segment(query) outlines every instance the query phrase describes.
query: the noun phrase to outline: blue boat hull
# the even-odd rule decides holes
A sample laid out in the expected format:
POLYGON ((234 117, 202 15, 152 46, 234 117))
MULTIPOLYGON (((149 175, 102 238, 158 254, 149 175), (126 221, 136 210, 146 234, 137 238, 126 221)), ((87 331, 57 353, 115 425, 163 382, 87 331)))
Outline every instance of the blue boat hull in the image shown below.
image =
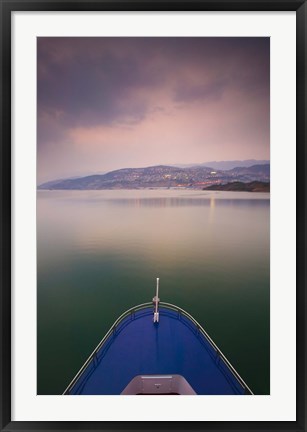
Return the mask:
POLYGON ((178 311, 161 306, 159 310, 160 316, 159 323, 153 323, 153 309, 149 307, 132 312, 118 323, 101 345, 93 354, 83 369, 65 392, 65 394, 76 395, 117 395, 121 394, 130 381, 138 375, 180 375, 184 378, 198 395, 229 395, 252 394, 248 388, 217 348, 191 319, 178 311))

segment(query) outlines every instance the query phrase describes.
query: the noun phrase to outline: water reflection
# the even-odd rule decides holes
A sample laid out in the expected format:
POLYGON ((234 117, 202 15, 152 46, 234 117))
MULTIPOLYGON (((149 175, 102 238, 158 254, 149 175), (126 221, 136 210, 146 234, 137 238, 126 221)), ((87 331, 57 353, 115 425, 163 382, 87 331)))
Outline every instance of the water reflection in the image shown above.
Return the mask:
MULTIPOLYGON (((135 199, 131 198, 123 199, 108 199, 107 203, 111 205, 125 206, 136 207, 180 207, 203 206, 207 207, 212 205, 212 201, 215 202, 215 197, 207 198, 176 198, 172 197, 170 198, 141 198, 135 199)), ((246 205, 258 207, 259 206, 269 206, 269 199, 240 199, 217 199, 216 202, 216 206, 237 206, 241 205, 246 206, 246 205)))
POLYGON ((237 206, 241 205, 246 206, 269 206, 269 194, 265 193, 254 193, 238 192, 236 193, 215 191, 217 192, 193 191, 184 192, 173 190, 163 190, 159 191, 155 190, 137 190, 133 191, 129 190, 125 191, 121 190, 105 190, 101 191, 39 191, 38 196, 40 200, 47 200, 52 196, 53 202, 58 201, 64 205, 79 205, 83 203, 90 205, 109 205, 131 207, 158 207, 211 206, 214 199, 217 206, 228 206, 233 205, 237 206))
POLYGON ((241 362, 241 368, 246 369, 252 384, 259 385, 260 392, 267 391, 269 367, 268 359, 269 351, 269 200, 268 194, 222 193, 211 193, 199 191, 150 191, 42 191, 38 193, 37 209, 38 273, 38 321, 39 391, 46 394, 57 393, 63 390, 82 361, 99 341, 112 322, 125 310, 135 304, 151 300, 155 277, 161 277, 163 299, 187 309, 228 351, 230 360, 241 362), (62 352, 60 368, 64 375, 51 373, 53 365, 58 363, 58 352, 62 352), (253 364, 253 358, 257 358, 258 364, 253 364), (259 375, 264 377, 262 384, 259 375))

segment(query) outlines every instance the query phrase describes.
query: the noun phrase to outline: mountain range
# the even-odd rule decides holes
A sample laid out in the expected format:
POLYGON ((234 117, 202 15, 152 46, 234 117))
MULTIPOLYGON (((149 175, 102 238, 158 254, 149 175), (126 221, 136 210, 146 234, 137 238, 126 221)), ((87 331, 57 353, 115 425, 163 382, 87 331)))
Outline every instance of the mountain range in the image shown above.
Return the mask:
POLYGON ((270 160, 261 160, 250 159, 246 160, 242 160, 222 161, 210 161, 199 164, 175 164, 175 166, 185 168, 200 166, 211 167, 212 169, 221 170, 228 170, 239 167, 249 167, 255 165, 265 165, 270 164, 270 160))
POLYGON ((167 188, 180 187, 198 189, 202 189, 214 185, 225 184, 230 182, 239 181, 245 183, 255 181, 270 182, 270 164, 256 164, 251 166, 241 166, 226 170, 218 170, 212 167, 199 165, 184 168, 180 167, 160 165, 156 166, 140 168, 126 168, 112 171, 105 174, 96 174, 83 177, 55 180, 38 185, 38 189, 61 190, 88 190, 111 189, 129 189, 152 188, 167 188))

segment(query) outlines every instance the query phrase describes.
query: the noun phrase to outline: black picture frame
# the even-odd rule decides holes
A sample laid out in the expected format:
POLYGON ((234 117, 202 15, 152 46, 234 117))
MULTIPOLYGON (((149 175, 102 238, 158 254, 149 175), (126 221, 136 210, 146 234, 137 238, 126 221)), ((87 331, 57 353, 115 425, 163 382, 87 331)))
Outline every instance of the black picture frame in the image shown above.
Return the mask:
POLYGON ((1 294, 1 382, 0 395, 1 401, 0 418, 2 431, 51 430, 57 431, 72 430, 176 430, 267 431, 287 430, 306 431, 306 305, 306 233, 305 229, 306 211, 306 124, 306 29, 307 15, 306 0, 193 0, 189 1, 133 0, 95 0, 89 1, 79 0, 22 0, 16 1, 0 0, 1 56, 1 115, 0 119, 1 141, 0 151, 1 169, 1 294), (11 95, 11 13, 15 11, 140 11, 296 11, 296 68, 296 89, 297 107, 296 128, 297 132, 296 155, 297 187, 296 191, 297 205, 297 229, 296 234, 297 246, 297 299, 296 303, 297 317, 297 378, 296 382, 297 390, 296 421, 290 422, 271 421, 231 422, 135 422, 77 422, 73 421, 59 422, 42 421, 16 422, 11 421, 11 216, 11 95))

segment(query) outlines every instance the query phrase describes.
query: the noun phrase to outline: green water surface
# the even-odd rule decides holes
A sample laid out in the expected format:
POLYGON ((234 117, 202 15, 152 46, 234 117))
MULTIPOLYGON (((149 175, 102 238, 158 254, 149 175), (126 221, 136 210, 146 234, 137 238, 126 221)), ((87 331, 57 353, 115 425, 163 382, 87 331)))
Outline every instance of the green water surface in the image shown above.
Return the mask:
POLYGON ((92 351, 119 315, 134 305, 150 301, 155 293, 156 276, 160 278, 160 297, 162 301, 177 304, 195 317, 209 334, 255 394, 269 394, 270 314, 269 216, 270 212, 269 194, 195 191, 185 190, 140 190, 134 191, 112 190, 106 191, 39 191, 37 202, 37 237, 38 241, 37 280, 37 348, 38 394, 61 394, 92 351))

